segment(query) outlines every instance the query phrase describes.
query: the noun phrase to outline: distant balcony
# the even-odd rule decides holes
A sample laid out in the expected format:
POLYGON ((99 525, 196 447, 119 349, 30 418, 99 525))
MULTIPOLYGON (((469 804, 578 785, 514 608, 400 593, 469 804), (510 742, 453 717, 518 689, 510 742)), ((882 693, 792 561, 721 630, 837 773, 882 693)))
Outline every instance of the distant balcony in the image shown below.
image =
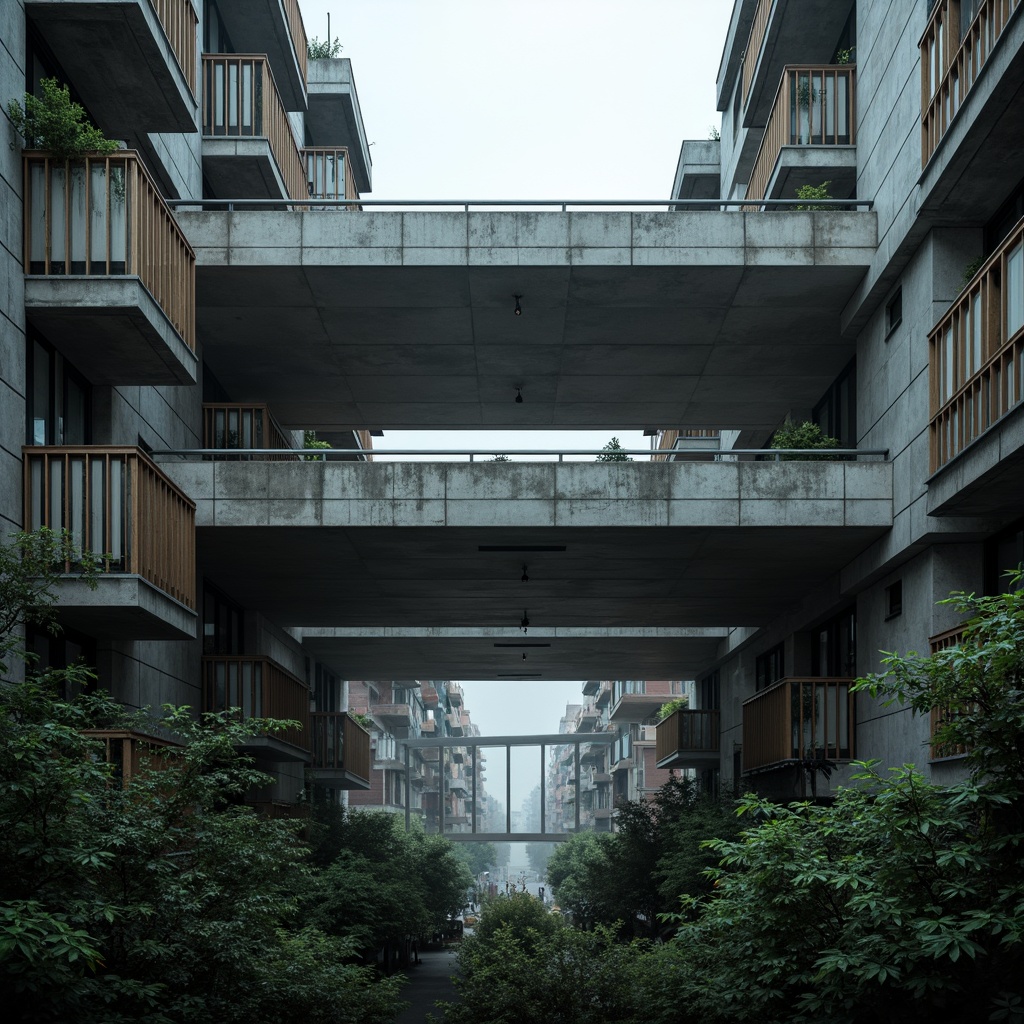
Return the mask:
POLYGON ((298 0, 218 0, 217 9, 233 47, 239 52, 265 53, 280 85, 282 99, 288 110, 303 111, 307 108, 308 42, 298 0))
POLYGON ((428 685, 424 685, 421 689, 421 700, 425 708, 435 710, 439 707, 439 694, 435 687, 428 685))
POLYGON ((243 749, 272 761, 307 761, 311 752, 309 697, 309 689, 302 681, 272 659, 265 656, 203 656, 202 661, 202 699, 204 712, 222 712, 235 708, 240 719, 265 718, 296 721, 300 725, 278 732, 252 737, 242 745, 243 749))
MULTIPOLYGON (((932 708, 930 718, 931 760, 942 760, 962 757, 968 753, 969 748, 962 744, 944 744, 936 741, 936 734, 941 726, 953 720, 963 711, 963 707, 943 706, 932 708)), ((959 626, 930 638, 930 650, 932 654, 958 645, 963 637, 965 627, 959 626)))
POLYGON ((699 768, 703 769, 717 767, 720 759, 720 737, 719 714, 718 710, 699 710, 679 709, 657 724, 656 730, 656 766, 660 769, 676 767, 699 768))
POLYGON ((138 154, 132 150, 60 161, 43 152, 24 153, 24 243, 25 301, 29 320, 97 385, 174 385, 196 383, 195 328, 195 255, 138 154))
MULTIPOLYGON (((235 403, 203 403, 203 447, 207 449, 226 449, 225 457, 259 461, 284 460, 294 461, 300 459, 301 455, 244 455, 246 449, 292 449, 293 445, 290 438, 278 424, 265 404, 235 403), (237 450, 237 455, 227 454, 237 450)), ((212 456, 218 459, 222 456, 212 456)))
POLYGON ((970 90, 979 77, 998 40, 1022 0, 982 0, 977 14, 968 26, 962 23, 964 13, 960 0, 938 0, 931 14, 928 25, 919 43, 922 93, 921 144, 922 166, 926 165, 941 142, 970 90))
MULTIPOLYGON (((310 198, 331 200, 358 199, 359 195, 352 172, 348 149, 343 147, 307 147, 302 150, 302 156, 305 161, 307 186, 310 198)), ((361 208, 354 204, 350 206, 341 206, 326 208, 341 211, 361 208)))
POLYGON ((423 736, 434 736, 436 733, 436 722, 432 719, 425 719, 420 724, 420 731, 423 736))
POLYGON ((664 703, 673 699, 671 694, 662 694, 631 693, 627 692, 620 695, 614 704, 609 714, 609 720, 618 723, 640 723, 656 714, 664 703))
POLYGON ((463 693, 461 688, 455 684, 450 684, 448 690, 449 702, 454 707, 462 707, 463 703, 463 693))
POLYGON ((851 678, 786 678, 763 690, 743 703, 743 722, 742 769, 745 773, 765 770, 808 759, 842 761, 854 758, 854 724, 853 701, 850 691, 851 678))
POLYGON ((307 141, 317 147, 343 147, 347 152, 346 173, 351 174, 356 194, 372 191, 372 161, 351 64, 349 58, 323 58, 310 61, 308 71, 308 108, 304 121, 307 141))
POLYGON ((189 639, 195 636, 196 611, 195 552, 195 506, 140 449, 129 447, 72 446, 64 447, 26 447, 22 449, 24 468, 25 530, 33 531, 43 527, 69 531, 76 548, 94 553, 99 559, 100 577, 95 591, 76 578, 80 568, 70 563, 61 568, 70 577, 59 587, 59 609, 63 623, 94 636, 121 639, 189 639))
POLYGON ((287 199, 308 200, 309 191, 305 166, 266 56, 259 54, 204 55, 203 59, 203 170, 215 196, 229 198, 287 199))
POLYGON ((410 727, 413 723, 413 717, 410 705, 403 703, 375 703, 370 706, 370 714, 390 727, 410 727))
POLYGON ((929 334, 931 407, 930 448, 932 473, 946 465, 1019 403, 1024 392, 1024 219, 1021 220, 960 294, 929 334))
POLYGON ((103 761, 112 766, 112 781, 119 789, 129 784, 134 776, 154 769, 158 771, 169 764, 168 752, 180 749, 180 744, 171 741, 132 730, 104 729, 84 729, 81 734, 104 744, 103 761))
POLYGON ((340 789, 368 789, 370 785, 371 754, 369 733, 345 712, 311 712, 310 717, 312 736, 314 778, 320 784, 340 789))
POLYGON ((95 121, 114 137, 124 137, 144 125, 146 131, 172 133, 195 132, 194 99, 196 92, 196 47, 198 18, 191 0, 27 0, 24 7, 95 121))
POLYGON ((854 65, 790 66, 785 67, 748 185, 746 197, 755 200, 770 198, 793 198, 800 186, 817 184, 829 179, 831 192, 841 199, 854 192, 856 178, 855 121, 856 69, 854 65), (785 147, 796 147, 799 152, 792 152, 785 147), (840 152, 836 147, 848 147, 840 152))
POLYGON ((451 735, 456 736, 463 736, 463 727, 461 717, 455 713, 446 715, 451 735))

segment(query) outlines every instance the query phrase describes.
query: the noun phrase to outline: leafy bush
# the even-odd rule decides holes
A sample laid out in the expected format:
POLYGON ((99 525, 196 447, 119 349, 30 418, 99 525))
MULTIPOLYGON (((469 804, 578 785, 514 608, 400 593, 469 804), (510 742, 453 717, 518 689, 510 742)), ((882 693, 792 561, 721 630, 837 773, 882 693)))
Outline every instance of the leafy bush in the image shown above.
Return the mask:
POLYGON ((604 447, 601 454, 598 454, 595 460, 597 462, 619 462, 632 461, 632 457, 625 453, 618 437, 612 437, 604 447))
POLYGON ((659 721, 662 721, 678 710, 685 709, 688 707, 688 698, 685 696, 679 696, 667 702, 660 707, 657 716, 659 721))
POLYGON ((309 59, 330 59, 337 58, 340 54, 343 48, 338 37, 332 41, 328 38, 321 40, 315 36, 307 41, 307 53, 309 59))
MULTIPOLYGON (((796 198, 803 200, 825 200, 833 198, 829 192, 830 181, 826 181, 817 186, 809 185, 800 186, 796 191, 796 198)), ((801 205, 794 206, 796 210, 809 211, 826 211, 834 208, 827 205, 801 205)))
POLYGON ((68 85, 61 85, 56 78, 44 78, 40 83, 42 95, 38 97, 30 93, 25 94, 23 105, 14 100, 9 102, 7 112, 15 129, 23 138, 27 149, 47 150, 59 159, 68 159, 88 153, 111 154, 120 147, 116 141, 107 139, 99 129, 88 123, 84 108, 71 100, 68 85))
MULTIPOLYGON (((842 447, 841 440, 825 434, 819 425, 811 421, 805 421, 797 425, 787 419, 783 426, 778 429, 772 437, 769 447, 774 450, 783 449, 794 449, 804 451, 819 451, 842 447)), ((834 459, 836 456, 792 454, 783 454, 778 457, 784 461, 818 461, 834 459)))

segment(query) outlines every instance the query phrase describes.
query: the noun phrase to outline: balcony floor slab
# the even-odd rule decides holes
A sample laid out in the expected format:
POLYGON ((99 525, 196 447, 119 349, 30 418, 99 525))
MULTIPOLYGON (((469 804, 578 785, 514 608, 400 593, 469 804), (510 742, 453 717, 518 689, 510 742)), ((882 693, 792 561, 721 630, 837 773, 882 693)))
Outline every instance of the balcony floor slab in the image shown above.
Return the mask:
POLYGON ((68 627, 98 638, 120 640, 193 640, 197 634, 197 614, 138 575, 102 574, 96 578, 97 586, 93 589, 79 577, 63 577, 57 591, 58 600, 57 609, 60 622, 68 627))

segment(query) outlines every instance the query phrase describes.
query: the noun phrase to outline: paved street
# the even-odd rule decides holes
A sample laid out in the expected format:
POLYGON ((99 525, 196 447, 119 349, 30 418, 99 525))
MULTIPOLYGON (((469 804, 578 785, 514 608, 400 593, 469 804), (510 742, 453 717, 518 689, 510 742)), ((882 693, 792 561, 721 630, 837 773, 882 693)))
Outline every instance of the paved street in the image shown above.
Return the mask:
POLYGON ((396 1024, 424 1024, 427 1013, 433 1011, 438 1016, 434 1003, 440 999, 452 1000, 455 996, 455 990, 450 978, 456 967, 455 950, 446 950, 421 952, 421 965, 410 968, 408 972, 409 983, 403 988, 403 997, 411 1003, 410 1007, 396 1019, 396 1024))

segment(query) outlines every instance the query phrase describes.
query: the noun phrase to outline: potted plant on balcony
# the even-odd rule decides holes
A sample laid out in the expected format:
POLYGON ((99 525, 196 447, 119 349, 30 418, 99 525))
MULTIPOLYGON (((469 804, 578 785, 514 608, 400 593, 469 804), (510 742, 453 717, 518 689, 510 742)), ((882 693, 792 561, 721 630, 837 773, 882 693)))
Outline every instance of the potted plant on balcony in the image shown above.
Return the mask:
MULTIPOLYGON (((840 440, 825 434, 819 425, 811 421, 805 421, 797 425, 788 419, 772 436, 769 447, 774 450, 785 449, 796 449, 804 451, 814 451, 838 448, 843 447, 840 440)), ((807 454, 781 454, 775 458, 781 461, 827 461, 838 460, 838 456, 807 454)))
POLYGON ((25 148, 46 151, 58 159, 66 160, 89 153, 109 154, 119 150, 119 142, 105 138, 101 130, 89 123, 84 108, 71 99, 69 89, 55 78, 45 78, 40 81, 41 96, 25 93, 24 105, 12 99, 7 109, 12 125, 25 141, 25 148))
POLYGON ((663 721, 678 710, 688 709, 688 698, 685 696, 679 696, 667 702, 661 706, 657 714, 658 722, 663 721))

